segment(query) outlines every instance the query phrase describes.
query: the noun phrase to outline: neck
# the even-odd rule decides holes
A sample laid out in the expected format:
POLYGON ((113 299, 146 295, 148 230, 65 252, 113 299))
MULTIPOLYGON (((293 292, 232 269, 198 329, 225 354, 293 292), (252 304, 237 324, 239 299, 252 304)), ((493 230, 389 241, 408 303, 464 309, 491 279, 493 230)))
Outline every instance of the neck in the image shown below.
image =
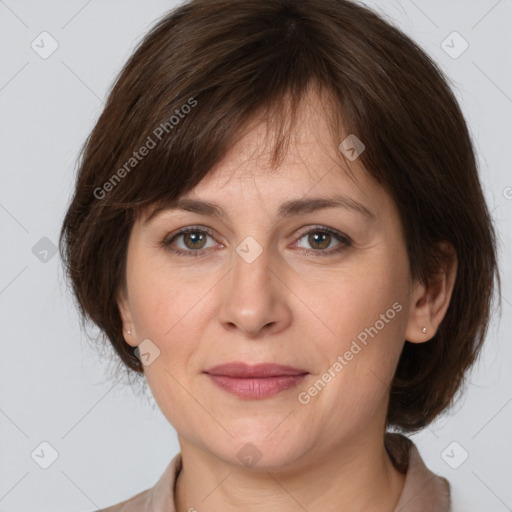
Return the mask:
POLYGON ((384 435, 370 442, 360 437, 334 448, 330 444, 328 449, 317 451, 314 460, 309 453, 292 465, 274 470, 264 470, 231 464, 179 437, 182 457, 182 468, 177 479, 175 489, 176 512, 207 509, 212 512, 232 512, 242 510, 246 512, 261 511, 263 503, 267 512, 295 512, 299 510, 321 510, 325 512, 338 511, 342 505, 344 512, 393 512, 404 486, 405 476, 396 470, 384 447, 384 435))

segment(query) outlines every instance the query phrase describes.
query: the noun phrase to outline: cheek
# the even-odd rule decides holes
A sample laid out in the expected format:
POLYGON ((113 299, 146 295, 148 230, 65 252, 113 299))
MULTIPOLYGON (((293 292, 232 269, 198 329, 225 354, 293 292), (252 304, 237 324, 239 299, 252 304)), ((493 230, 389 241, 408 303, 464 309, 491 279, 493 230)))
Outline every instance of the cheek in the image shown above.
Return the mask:
POLYGON ((181 329, 186 325, 190 315, 196 315, 200 307, 199 302, 207 293, 209 288, 204 279, 194 279, 179 268, 173 268, 166 262, 162 263, 162 258, 144 258, 142 254, 133 264, 130 285, 135 321, 139 328, 137 332, 149 338, 154 337, 162 342, 173 337, 174 332, 181 329))
POLYGON ((145 377, 154 398, 160 409, 171 424, 185 430, 195 421, 194 415, 198 412, 189 406, 194 403, 188 391, 187 372, 190 371, 190 362, 196 350, 201 331, 201 298, 209 288, 201 289, 191 286, 189 280, 171 275, 165 275, 166 269, 156 268, 138 275, 133 282, 136 291, 132 302, 139 340, 150 338, 160 350, 159 356, 148 366, 144 367, 145 377))
MULTIPOLYGON (((149 339, 158 347, 159 355, 151 365, 144 368, 149 385, 157 396, 161 389, 171 391, 171 396, 178 397, 182 390, 173 376, 180 382, 184 382, 189 372, 201 364, 201 354, 200 345, 207 328, 207 323, 215 290, 207 278, 193 279, 188 275, 178 274, 157 266, 150 266, 133 278, 133 289, 132 309, 138 340, 149 339)), ((155 396, 158 402, 167 402, 168 396, 159 397, 155 396)), ((174 403, 168 403, 167 407, 174 408, 174 403)))
POLYGON ((344 377, 336 379, 339 385, 345 389, 353 389, 352 397, 365 395, 369 397, 382 394, 391 380, 403 345, 403 338, 406 325, 407 303, 407 262, 402 254, 392 250, 388 247, 387 252, 376 252, 363 263, 361 258, 338 278, 326 283, 321 294, 317 288, 311 299, 312 310, 318 312, 322 322, 315 320, 324 334, 317 337, 317 345, 322 344, 323 364, 328 368, 338 361, 336 374, 344 377))
POLYGON ((320 287, 318 282, 299 293, 308 298, 307 304, 316 318, 316 323, 325 327, 325 331, 331 333, 330 340, 336 339, 343 345, 377 322, 379 331, 396 332, 402 325, 401 321, 405 307, 404 300, 407 293, 407 276, 403 271, 402 263, 385 255, 376 254, 376 257, 368 258, 365 262, 357 261, 351 266, 325 280, 320 287))

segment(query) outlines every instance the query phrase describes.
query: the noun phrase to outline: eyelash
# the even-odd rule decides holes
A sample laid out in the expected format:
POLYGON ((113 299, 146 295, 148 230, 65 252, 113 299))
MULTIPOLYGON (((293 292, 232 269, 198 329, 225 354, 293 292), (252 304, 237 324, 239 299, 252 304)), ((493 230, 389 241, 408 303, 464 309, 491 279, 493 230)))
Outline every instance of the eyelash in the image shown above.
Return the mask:
MULTIPOLYGON (((300 234, 298 240, 311 233, 326 233, 335 237, 341 243, 337 248, 328 250, 313 250, 297 249, 300 254, 325 257, 337 254, 346 248, 352 246, 352 241, 349 237, 331 229, 323 226, 314 226, 313 228, 300 234)), ((212 230, 208 228, 192 226, 183 229, 173 235, 169 238, 164 239, 161 244, 165 249, 177 255, 190 256, 194 256, 198 257, 203 255, 208 249, 191 250, 171 249, 170 246, 172 242, 182 235, 189 233, 199 233, 206 234, 214 238, 212 230)))

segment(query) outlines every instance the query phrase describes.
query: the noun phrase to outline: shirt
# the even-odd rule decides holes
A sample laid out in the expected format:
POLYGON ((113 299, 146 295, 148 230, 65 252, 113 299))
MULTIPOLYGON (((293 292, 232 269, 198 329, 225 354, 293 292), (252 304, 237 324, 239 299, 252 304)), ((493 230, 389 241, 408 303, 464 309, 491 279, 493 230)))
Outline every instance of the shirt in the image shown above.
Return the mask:
MULTIPOLYGON (((408 438, 401 434, 387 432, 385 436, 385 447, 396 469, 406 475, 404 487, 396 506, 393 512, 452 512, 450 492, 450 485, 446 479, 430 471, 423 461, 414 443, 408 438)), ((154 486, 141 492, 127 500, 102 510, 104 512, 176 512, 174 501, 174 489, 177 477, 182 467, 181 451, 174 456, 154 486)))

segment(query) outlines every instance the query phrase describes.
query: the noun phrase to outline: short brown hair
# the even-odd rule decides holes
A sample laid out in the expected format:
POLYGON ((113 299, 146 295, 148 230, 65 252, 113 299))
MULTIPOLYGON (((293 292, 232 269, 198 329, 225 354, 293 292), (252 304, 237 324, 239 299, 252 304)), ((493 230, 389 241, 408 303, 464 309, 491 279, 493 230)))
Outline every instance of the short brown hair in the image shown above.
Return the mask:
POLYGON ((412 277, 427 283, 447 256, 438 244, 445 240, 455 249, 458 260, 457 276, 449 308, 434 337, 424 344, 405 343, 390 392, 387 425, 409 432, 423 428, 452 403, 457 390, 461 389, 466 371, 475 362, 487 332, 495 278, 501 291, 496 252, 496 237, 480 183, 471 139, 463 114, 442 72, 421 48, 388 21, 362 5, 346 0, 192 0, 165 15, 142 41, 117 78, 101 116, 81 151, 75 192, 63 223, 59 247, 84 322, 89 317, 109 340, 126 368, 142 375, 143 367, 133 348, 125 342, 116 297, 125 280, 127 243, 133 223, 142 207, 164 207, 195 187, 223 157, 239 136, 241 127, 258 114, 278 127, 273 147, 273 167, 279 163, 295 121, 295 112, 312 84, 332 103, 324 110, 335 141, 341 142, 347 134, 355 134, 367 147, 359 157, 366 170, 389 192, 398 207, 404 230, 412 277), (139 159, 139 148, 150 146, 150 139, 156 144, 139 159))

